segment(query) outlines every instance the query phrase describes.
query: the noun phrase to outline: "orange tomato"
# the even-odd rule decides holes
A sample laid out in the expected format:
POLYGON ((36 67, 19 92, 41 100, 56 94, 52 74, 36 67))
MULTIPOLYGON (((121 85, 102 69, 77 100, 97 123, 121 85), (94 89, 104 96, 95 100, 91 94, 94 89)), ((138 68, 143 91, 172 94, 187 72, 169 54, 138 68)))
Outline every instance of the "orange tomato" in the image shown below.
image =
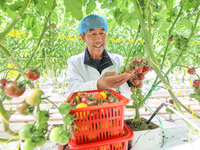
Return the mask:
POLYGON ((91 96, 94 97, 97 101, 99 99, 103 99, 103 98, 102 94, 98 93, 96 93, 91 96))

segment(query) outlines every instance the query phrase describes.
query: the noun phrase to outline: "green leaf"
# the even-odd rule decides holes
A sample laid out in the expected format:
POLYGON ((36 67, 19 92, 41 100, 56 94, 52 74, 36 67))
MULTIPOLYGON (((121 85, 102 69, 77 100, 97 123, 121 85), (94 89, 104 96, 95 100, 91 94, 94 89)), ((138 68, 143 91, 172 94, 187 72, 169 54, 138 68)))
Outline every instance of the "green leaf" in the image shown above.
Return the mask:
POLYGON ((198 3, 194 0, 183 0, 183 5, 184 3, 183 8, 183 10, 189 10, 191 8, 196 8, 197 4, 198 3))
POLYGON ((18 8, 21 8, 23 4, 22 2, 15 2, 15 3, 10 5, 10 9, 13 11, 16 11, 20 9, 18 8))
POLYGON ((96 0, 91 0, 87 3, 86 8, 86 14, 88 14, 92 12, 96 7, 96 0))
POLYGON ((8 7, 7 12, 9 17, 13 19, 16 17, 17 13, 18 12, 13 11, 9 8, 8 7))
POLYGON ((80 0, 72 0, 74 1, 70 0, 64 0, 64 4, 66 8, 66 11, 71 12, 72 16, 79 20, 82 19, 83 15, 82 8, 82 1, 80 0))
POLYGON ((167 29, 171 24, 167 22, 163 22, 160 28, 159 29, 159 33, 161 33, 167 29))
POLYGON ((188 19, 184 18, 180 18, 178 22, 180 24, 184 26, 188 29, 191 29, 192 27, 192 22, 188 19))
POLYGON ((171 10, 173 8, 174 4, 175 1, 173 0, 167 0, 165 3, 165 4, 167 8, 167 9, 171 10))

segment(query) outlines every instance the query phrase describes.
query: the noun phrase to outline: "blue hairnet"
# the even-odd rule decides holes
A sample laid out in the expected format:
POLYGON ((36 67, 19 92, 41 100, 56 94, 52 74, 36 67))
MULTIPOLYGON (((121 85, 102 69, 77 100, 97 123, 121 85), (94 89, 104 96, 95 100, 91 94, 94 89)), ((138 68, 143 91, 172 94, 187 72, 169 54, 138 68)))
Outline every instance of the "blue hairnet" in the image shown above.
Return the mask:
POLYGON ((101 16, 94 14, 90 14, 92 15, 89 15, 81 19, 80 24, 79 22, 78 29, 80 34, 84 34, 86 31, 91 29, 96 28, 102 27, 103 28, 107 31, 108 27, 108 24, 107 19, 101 16))

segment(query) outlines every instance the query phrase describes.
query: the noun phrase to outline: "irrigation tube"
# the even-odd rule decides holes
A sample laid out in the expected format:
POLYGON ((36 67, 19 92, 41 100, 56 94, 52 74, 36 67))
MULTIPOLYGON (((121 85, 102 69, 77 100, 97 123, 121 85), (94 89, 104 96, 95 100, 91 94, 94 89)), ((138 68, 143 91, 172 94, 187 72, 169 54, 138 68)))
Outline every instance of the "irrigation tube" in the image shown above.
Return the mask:
POLYGON ((182 114, 173 108, 169 105, 165 103, 162 103, 156 110, 152 115, 148 121, 147 122, 148 125, 153 118, 160 110, 163 106, 164 106, 171 110, 178 115, 188 123, 196 129, 197 129, 200 134, 200 128, 192 122, 182 114))
MULTIPOLYGON (((173 108, 171 106, 167 105, 167 108, 171 110, 175 113, 181 117, 186 121, 192 126, 196 129, 197 129, 200 134, 200 128, 196 125, 183 115, 179 112, 173 108)), ((165 104, 165 106, 166 106, 166 105, 165 104)))

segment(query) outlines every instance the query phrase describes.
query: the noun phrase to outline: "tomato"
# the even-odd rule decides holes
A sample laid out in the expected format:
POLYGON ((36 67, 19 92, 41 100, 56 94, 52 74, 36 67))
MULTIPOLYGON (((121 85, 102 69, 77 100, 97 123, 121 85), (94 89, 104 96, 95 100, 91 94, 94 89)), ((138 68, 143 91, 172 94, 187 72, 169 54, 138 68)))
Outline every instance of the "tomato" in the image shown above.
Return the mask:
POLYGON ((89 95, 86 93, 82 93, 78 94, 79 96, 80 102, 82 103, 86 103, 87 102, 87 98, 89 98, 89 95))
POLYGON ((71 135, 71 131, 70 130, 66 130, 62 132, 60 136, 60 138, 58 142, 59 144, 63 145, 67 144, 71 135))
POLYGON ((96 93, 91 96, 94 97, 96 100, 103 99, 103 98, 102 94, 98 93, 96 93))
POLYGON ((4 90, 5 94, 10 97, 18 97, 22 95, 25 91, 26 87, 25 89, 25 86, 21 86, 19 85, 18 87, 18 82, 16 81, 10 81, 5 85, 4 90))
MULTIPOLYGON (((79 113, 78 112, 76 113, 77 117, 78 118, 82 120, 83 118, 84 117, 85 119, 86 115, 86 113, 85 111, 82 115, 82 112, 80 112, 80 116, 79 118, 79 113), (83 115, 84 113, 84 116, 83 115)), ((77 105, 76 108, 88 107, 88 105, 84 103, 81 103, 77 105)), ((87 117, 89 115, 89 111, 87 111, 87 117)))
POLYGON ((136 93, 137 89, 136 87, 132 87, 131 90, 132 93, 136 93))
POLYGON ((49 137, 50 141, 55 142, 55 143, 59 141, 60 135, 60 134, 62 131, 60 127, 56 127, 52 129, 49 135, 49 137))
POLYGON ((27 75, 31 81, 35 81, 36 80, 40 77, 40 73, 36 71, 32 70, 30 70, 26 72, 27 75))
POLYGON ((142 90, 141 89, 137 89, 137 90, 136 94, 141 95, 142 94, 142 90))
POLYGON ((125 72, 128 73, 132 73, 133 71, 133 69, 132 68, 128 66, 128 67, 125 68, 125 72))
POLYGON ((85 103, 89 106, 98 105, 98 101, 96 99, 94 100, 87 100, 87 103, 85 103))
POLYGON ((73 107, 69 105, 71 104, 67 103, 62 103, 59 107, 59 112, 63 115, 65 115, 69 113, 70 111, 71 110, 76 108, 73 107))
POLYGON ((138 88, 142 88, 143 86, 143 82, 142 84, 141 80, 137 86, 138 88))
POLYGON ((54 23, 52 23, 51 26, 54 30, 56 28, 56 24, 54 23))
POLYGON ((138 73, 142 73, 143 69, 143 66, 135 66, 134 69, 135 72, 138 73))
POLYGON ((171 37, 173 36, 169 37, 169 40, 168 38, 169 42, 173 42, 173 37, 171 37))
POLYGON ((28 139, 26 139, 23 144, 23 146, 22 144, 23 150, 34 150, 36 147, 36 143, 30 138, 28 139))
POLYGON ((35 119, 36 121, 41 123, 46 122, 47 122, 50 116, 50 115, 49 111, 45 110, 39 110, 36 114, 35 119))
POLYGON ((197 89, 198 88, 200 84, 200 80, 197 80, 197 79, 193 81, 193 87, 197 89))
POLYGON ((42 90, 38 89, 31 89, 31 90, 27 92, 27 94, 25 98, 25 100, 29 105, 34 106, 39 105, 41 101, 41 97, 44 93, 42 90))
POLYGON ((139 81, 140 80, 143 80, 145 77, 146 76, 142 73, 141 72, 138 76, 139 81))
POLYGON ((192 75, 195 74, 195 69, 193 68, 189 68, 187 72, 192 75))
POLYGON ((3 78, 0 80, 0 83, 4 85, 8 82, 7 79, 3 78))
POLYGON ((140 83, 139 79, 138 78, 134 78, 132 81, 132 84, 136 86, 140 83))
POLYGON ((102 95, 104 102, 107 98, 107 95, 105 91, 103 91, 99 93, 102 95))
POLYGON ((132 95, 131 93, 131 99, 134 99, 132 100, 137 99, 137 95, 133 93, 132 95))
POLYGON ((170 99, 169 102, 171 104, 173 104, 173 99, 170 99))
POLYGON ((27 139, 31 137, 31 135, 34 135, 32 133, 34 129, 35 129, 33 124, 26 124, 20 129, 19 134, 19 136, 24 139, 27 139))
POLYGON ((140 63, 142 59, 141 58, 141 57, 137 55, 137 56, 134 57, 130 64, 132 67, 134 64, 135 63, 140 63))
POLYGON ((108 99, 109 103, 112 103, 119 102, 118 98, 113 96, 109 96, 108 99))
POLYGON ((125 71, 125 66, 121 66, 119 69, 120 74, 121 73, 124 73, 125 71))
POLYGON ((37 147, 38 146, 39 147, 45 144, 46 140, 47 139, 43 136, 38 136, 40 137, 36 137, 35 142, 37 147))
POLYGON ((17 106, 17 107, 16 111, 21 114, 24 115, 28 115, 29 112, 28 109, 30 105, 25 102, 27 101, 24 101, 20 102, 17 106))
POLYGON ((68 114, 63 117, 63 121, 65 125, 69 125, 69 126, 73 123, 75 119, 71 114, 68 114))

